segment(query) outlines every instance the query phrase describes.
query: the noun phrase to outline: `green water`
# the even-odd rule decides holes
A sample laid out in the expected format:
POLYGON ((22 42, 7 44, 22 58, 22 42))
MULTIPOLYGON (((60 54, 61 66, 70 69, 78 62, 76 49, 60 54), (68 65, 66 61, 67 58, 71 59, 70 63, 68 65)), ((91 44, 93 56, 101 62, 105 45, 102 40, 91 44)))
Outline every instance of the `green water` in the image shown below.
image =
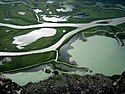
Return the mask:
POLYGON ((13 79, 11 80, 17 83, 22 86, 27 84, 29 82, 40 82, 38 81, 46 79, 52 75, 53 74, 48 74, 41 70, 42 71, 34 72, 23 72, 12 74, 3 74, 5 75, 11 79, 13 79))
POLYGON ((103 74, 111 76, 112 75, 117 74, 121 74, 125 69, 125 47, 123 47, 119 46, 117 41, 115 39, 102 36, 94 36, 87 38, 87 42, 83 42, 80 40, 78 40, 71 45, 75 48, 73 49, 68 51, 70 55, 72 55, 73 56, 69 59, 72 60, 73 60, 77 62, 78 66, 83 66, 87 67, 91 70, 93 71, 93 75, 95 73, 103 73, 103 74))
MULTIPOLYGON (((87 38, 87 42, 84 42, 80 40, 77 40, 71 45, 75 48, 73 49, 68 51, 70 55, 72 55, 73 56, 69 59, 76 61, 76 63, 79 65, 77 66, 87 67, 94 72, 92 74, 96 73, 100 73, 111 76, 112 75, 117 74, 121 74, 125 69, 125 47, 123 47, 119 46, 117 41, 115 39, 102 36, 94 36, 92 37, 87 38)), ((41 80, 43 80, 51 76, 53 74, 48 74, 41 70, 42 71, 32 72, 23 72, 12 74, 5 74, 6 76, 10 78, 15 82, 16 82, 20 85, 24 85, 31 81, 33 82, 37 82, 41 80)), ((78 71, 77 71, 74 73, 80 74, 80 75, 85 73, 78 71)), ((68 73, 73 73, 71 72, 70 72, 68 73)))

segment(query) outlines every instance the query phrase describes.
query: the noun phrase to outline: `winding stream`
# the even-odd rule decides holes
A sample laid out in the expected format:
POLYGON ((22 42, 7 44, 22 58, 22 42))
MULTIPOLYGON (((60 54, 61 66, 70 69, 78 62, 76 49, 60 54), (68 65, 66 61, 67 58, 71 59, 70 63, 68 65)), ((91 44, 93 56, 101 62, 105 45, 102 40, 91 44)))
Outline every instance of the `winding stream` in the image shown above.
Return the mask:
MULTIPOLYGON (((65 41, 65 40, 69 38, 75 34, 81 31, 82 30, 83 30, 93 27, 102 25, 103 26, 107 25, 111 25, 115 26, 120 24, 125 23, 125 17, 120 17, 122 18, 109 19, 103 20, 99 20, 88 23, 79 24, 65 23, 47 23, 32 25, 25 26, 21 26, 9 24, 0 23, 0 27, 8 27, 18 29, 24 29, 44 27, 48 28, 51 27, 76 27, 78 28, 74 30, 69 32, 70 33, 66 33, 58 42, 51 46, 43 49, 36 50, 24 52, 0 52, 0 56, 18 56, 25 55, 34 54, 47 52, 52 51, 57 51, 57 56, 55 60, 56 62, 58 58, 58 53, 57 48, 61 46, 65 41), (106 24, 100 24, 97 22, 104 22, 102 21, 106 21, 110 22, 106 24)), ((46 73, 42 71, 37 71, 39 72, 30 72, 28 73, 22 72, 14 74, 4 74, 13 80, 14 81, 21 85, 25 85, 27 82, 31 81, 36 82, 40 80, 44 79, 52 75, 46 74, 46 73)), ((83 63, 79 62, 79 66, 82 66, 82 64, 83 63)), ((75 56, 73 54, 73 60, 75 56)), ((92 69, 91 67, 88 68, 92 69)), ((86 63, 88 64, 87 61, 86 63)), ((77 59, 79 59, 78 57, 77 59)), ((120 71, 121 73, 121 70, 120 71)))
POLYGON ((0 23, 0 26, 2 26, 18 29, 27 29, 31 28, 46 27, 76 27, 78 28, 64 35, 58 42, 51 46, 43 49, 36 50, 24 52, 0 52, 0 56, 18 56, 25 55, 34 54, 47 52, 51 51, 55 51, 57 48, 61 46, 61 45, 64 41, 72 36, 77 33, 81 31, 82 30, 83 30, 93 27, 98 26, 102 25, 100 26, 110 25, 115 26, 121 24, 125 22, 125 17, 121 17, 121 18, 110 19, 102 20, 93 21, 89 23, 80 24, 76 24, 62 23, 46 23, 33 25, 23 26, 19 26, 15 25, 7 24, 0 23), (104 24, 98 24, 101 22, 105 22, 103 21, 107 21, 110 23, 104 24))
MULTIPOLYGON (((93 72, 93 73, 97 73, 97 72, 106 74, 107 75, 117 74, 121 73, 124 69, 125 63, 124 65, 125 58, 124 60, 125 52, 124 54, 125 49, 124 48, 120 48, 119 50, 119 46, 115 45, 116 41, 115 39, 106 38, 94 39, 93 37, 88 39, 87 45, 83 45, 83 42, 79 41, 74 42, 72 45, 75 49, 74 49, 68 52, 72 55, 72 57, 71 59, 76 61, 79 67, 80 66, 84 66, 89 68, 94 71, 93 72), (96 50, 100 50, 98 52, 95 56, 96 50), (105 43, 109 45, 107 46, 106 46, 102 43, 105 43), (98 49, 102 49, 98 46, 100 46, 100 44, 103 49, 101 50, 98 49), (103 58, 104 61, 99 61, 103 58), (115 52, 118 50, 120 52, 115 52), (109 52, 110 50, 110 53, 106 53, 109 52), (97 43, 96 45, 94 44, 97 43), (80 54, 78 53, 81 52, 80 54), (114 62, 115 64, 112 63, 114 62), (93 63, 94 61, 94 65, 93 63), (119 63, 120 61, 120 65, 119 63), (82 48, 83 47, 85 48, 82 48), (86 58, 83 58, 84 57, 86 58)), ((78 28, 65 34, 58 42, 51 46, 43 49, 36 50, 24 52, 0 52, 0 56, 17 56, 34 54, 47 52, 52 51, 56 51, 57 53, 55 61, 59 60, 58 59, 59 54, 57 48, 59 48, 65 41, 66 40, 75 34, 83 30, 93 27, 103 25, 101 26, 110 25, 115 26, 120 24, 125 23, 125 17, 121 17, 121 18, 108 19, 102 20, 93 21, 89 23, 80 23, 82 24, 76 23, 48 23, 42 22, 42 24, 38 24, 25 26, 21 26, 10 24, 0 23, 0 27, 7 27, 17 29, 24 29, 37 28, 35 29, 42 28, 40 29, 45 28, 53 27, 51 28, 58 27, 74 27, 78 28), (102 21, 106 21, 109 23, 103 24, 99 24, 99 22, 104 22, 102 21)), ((31 81, 34 82, 38 82, 36 81, 42 80, 51 76, 53 74, 47 74, 43 71, 41 70, 37 72, 23 72, 12 74, 3 74, 10 78, 14 81, 21 85, 25 85, 27 83, 31 81)), ((38 22, 41 22, 37 14, 37 10, 35 14, 38 20, 38 22)), ((19 37, 16 37, 15 41, 17 41, 21 39, 22 37, 22 35, 19 39, 19 37)), ((51 0, 47 2, 45 3, 53 3, 51 0)), ((9 3, 0 2, 2 4, 7 4, 9 3)), ((19 2, 10 2, 13 3, 21 3, 19 2)), ((58 10, 61 11, 65 11, 63 10, 58 10)), ((24 41, 22 41, 23 43, 24 45, 24 41)))

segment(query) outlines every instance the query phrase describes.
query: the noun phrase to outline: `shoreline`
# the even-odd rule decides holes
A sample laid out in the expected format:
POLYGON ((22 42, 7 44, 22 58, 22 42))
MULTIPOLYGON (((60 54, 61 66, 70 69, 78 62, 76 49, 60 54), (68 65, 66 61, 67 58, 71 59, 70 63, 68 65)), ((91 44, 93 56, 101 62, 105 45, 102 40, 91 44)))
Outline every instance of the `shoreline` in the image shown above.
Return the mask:
POLYGON ((20 86, 16 84, 17 83, 11 81, 11 80, 7 78, 3 75, 0 75, 0 82, 1 80, 0 87, 0 93, 5 94, 5 93, 8 94, 7 92, 10 92, 16 94, 72 94, 70 93, 77 94, 98 94, 123 94, 125 93, 124 88, 125 90, 125 72, 124 72, 120 75, 106 76, 102 74, 86 75, 82 76, 75 74, 67 74, 65 73, 54 75, 50 77, 49 78, 42 81, 36 82, 38 83, 34 83, 30 82, 26 84, 28 85, 20 86), (8 84, 10 86, 6 88, 5 88, 8 84))

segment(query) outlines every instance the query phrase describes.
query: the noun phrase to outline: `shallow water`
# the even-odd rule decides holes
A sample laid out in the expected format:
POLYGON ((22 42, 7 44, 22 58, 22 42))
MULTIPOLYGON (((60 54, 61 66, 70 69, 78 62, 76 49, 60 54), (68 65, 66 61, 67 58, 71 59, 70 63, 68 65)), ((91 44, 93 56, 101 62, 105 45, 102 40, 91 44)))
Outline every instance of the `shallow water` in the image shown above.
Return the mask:
POLYGON ((23 12, 18 12, 18 14, 23 16, 24 15, 27 13, 23 12))
POLYGON ((12 74, 3 74, 8 77, 13 81, 22 86, 27 84, 29 82, 38 82, 38 81, 46 79, 52 75, 53 74, 48 74, 41 70, 42 71, 34 72, 23 72, 12 74))
POLYGON ((54 0, 46 0, 46 3, 50 4, 54 3, 54 0))
POLYGON ((74 8, 74 6, 72 5, 64 5, 63 7, 62 5, 60 9, 55 9, 59 12, 72 12, 74 8))
POLYGON ((73 11, 74 7, 73 5, 63 5, 65 6, 61 6, 65 8, 67 12, 69 11, 73 11))
POLYGON ((55 35, 56 33, 56 29, 50 28, 42 28, 40 29, 39 29, 32 31, 29 33, 22 35, 21 35, 14 37, 14 42, 13 40, 12 44, 16 44, 18 49, 23 49, 24 47, 24 46, 28 45, 33 42, 34 42, 39 39, 43 37, 50 37, 55 35))
POLYGON ((124 71, 125 67, 125 47, 121 47, 119 46, 117 41, 115 39, 102 36, 95 36, 87 38, 87 42, 83 42, 80 40, 78 40, 71 45, 75 48, 71 50, 69 50, 69 54, 73 55, 72 56, 70 59, 72 60, 70 61, 75 60, 77 62, 78 66, 83 66, 88 67, 91 71, 92 69, 93 73, 100 73, 111 76, 112 75, 116 74, 120 74, 124 71))
POLYGON ((34 9, 34 12, 39 13, 44 12, 42 10, 38 9, 34 9))
POLYGON ((45 15, 41 15, 41 16, 44 21, 55 22, 66 22, 69 17, 67 16, 58 17, 58 15, 54 15, 53 17, 48 17, 45 15))

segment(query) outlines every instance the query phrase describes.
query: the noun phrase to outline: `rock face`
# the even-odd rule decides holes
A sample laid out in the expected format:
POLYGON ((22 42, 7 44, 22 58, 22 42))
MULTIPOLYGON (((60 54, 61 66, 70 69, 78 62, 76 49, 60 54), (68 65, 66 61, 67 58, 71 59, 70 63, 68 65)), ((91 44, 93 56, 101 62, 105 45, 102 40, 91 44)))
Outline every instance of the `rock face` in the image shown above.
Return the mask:
POLYGON ((13 82, 9 79, 2 76, 0 76, 0 94, 125 94, 125 72, 120 76, 116 75, 116 78, 115 76, 111 77, 108 77, 101 74, 89 75, 80 76, 75 74, 61 74, 52 76, 49 78, 43 81, 41 81, 37 83, 31 83, 31 82, 26 85, 22 87, 13 82))
POLYGON ((11 81, 13 80, 6 78, 8 77, 3 76, 5 75, 0 74, 0 94, 23 94, 23 91, 21 87, 14 82, 11 81))
POLYGON ((115 86, 116 90, 117 94, 125 94, 125 72, 123 72, 120 78, 115 82, 116 84, 115 83, 116 87, 115 86))
POLYGON ((25 94, 114 94, 114 90, 113 81, 109 78, 100 74, 92 75, 94 76, 90 75, 86 75, 84 76, 74 75, 63 74, 61 75, 56 76, 56 75, 49 78, 49 79, 42 81, 41 81, 38 83, 28 83, 25 87, 24 85, 25 94))

